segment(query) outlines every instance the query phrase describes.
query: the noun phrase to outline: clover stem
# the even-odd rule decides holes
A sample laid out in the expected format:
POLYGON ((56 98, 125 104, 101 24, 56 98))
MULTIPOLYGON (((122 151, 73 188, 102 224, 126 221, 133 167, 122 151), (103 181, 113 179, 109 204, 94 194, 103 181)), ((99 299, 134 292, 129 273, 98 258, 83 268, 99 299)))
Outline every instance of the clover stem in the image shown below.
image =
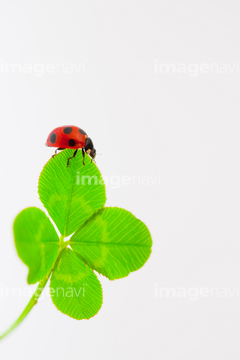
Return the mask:
MULTIPOLYGON (((38 300, 44 289, 52 272, 58 261, 59 256, 64 246, 60 246, 59 248, 58 255, 54 264, 47 276, 44 277, 39 283, 36 289, 29 302, 18 319, 14 322, 12 326, 5 331, 1 336, 0 334, 0 340, 2 339, 15 329, 25 318, 36 304, 37 304, 38 300)), ((60 244, 62 240, 60 237, 60 244)))
POLYGON ((41 280, 32 297, 22 313, 19 317, 10 328, 3 333, 0 337, 0 341, 2 339, 16 328, 25 318, 34 306, 35 305, 36 305, 39 298, 44 288, 48 281, 48 277, 47 276, 41 280))

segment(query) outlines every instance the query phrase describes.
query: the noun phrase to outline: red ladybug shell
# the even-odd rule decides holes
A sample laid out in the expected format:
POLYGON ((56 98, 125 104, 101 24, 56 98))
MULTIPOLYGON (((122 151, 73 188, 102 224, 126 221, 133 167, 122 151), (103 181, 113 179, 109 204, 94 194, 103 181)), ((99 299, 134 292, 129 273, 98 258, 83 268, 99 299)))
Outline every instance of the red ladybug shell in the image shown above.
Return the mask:
POLYGON ((46 142, 46 145, 50 147, 56 147, 65 149, 69 148, 70 149, 79 149, 84 147, 85 145, 85 141, 88 136, 87 135, 83 130, 76 126, 62 126, 53 130, 49 135, 46 142))

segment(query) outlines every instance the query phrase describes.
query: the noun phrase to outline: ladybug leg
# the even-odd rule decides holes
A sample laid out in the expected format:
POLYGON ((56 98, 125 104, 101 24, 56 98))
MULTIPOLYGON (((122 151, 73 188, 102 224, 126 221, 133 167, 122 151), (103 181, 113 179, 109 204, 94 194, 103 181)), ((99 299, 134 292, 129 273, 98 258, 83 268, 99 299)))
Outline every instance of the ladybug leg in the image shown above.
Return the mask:
POLYGON ((83 162, 84 167, 85 165, 85 152, 84 148, 82 148, 83 162))
POLYGON ((69 165, 69 160, 75 157, 77 153, 78 149, 76 149, 72 157, 68 158, 67 164, 67 168, 69 165))
POLYGON ((58 148, 55 150, 55 154, 51 156, 53 157, 52 158, 57 155, 57 151, 64 150, 66 148, 58 148))

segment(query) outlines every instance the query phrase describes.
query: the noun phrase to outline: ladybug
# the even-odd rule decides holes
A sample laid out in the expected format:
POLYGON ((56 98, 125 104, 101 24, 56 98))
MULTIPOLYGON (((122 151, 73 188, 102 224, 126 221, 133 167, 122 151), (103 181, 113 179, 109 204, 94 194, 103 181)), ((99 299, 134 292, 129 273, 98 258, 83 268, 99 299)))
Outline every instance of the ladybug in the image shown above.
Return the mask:
POLYGON ((83 161, 83 165, 85 165, 84 161, 85 157, 85 151, 91 157, 93 162, 96 155, 96 151, 93 144, 92 140, 88 136, 85 131, 80 128, 76 126, 62 126, 53 130, 49 135, 46 142, 46 146, 53 147, 57 147, 55 153, 52 157, 56 155, 58 150, 71 149, 76 149, 72 157, 68 158, 67 165, 69 167, 69 160, 75 157, 79 149, 82 149, 83 161))

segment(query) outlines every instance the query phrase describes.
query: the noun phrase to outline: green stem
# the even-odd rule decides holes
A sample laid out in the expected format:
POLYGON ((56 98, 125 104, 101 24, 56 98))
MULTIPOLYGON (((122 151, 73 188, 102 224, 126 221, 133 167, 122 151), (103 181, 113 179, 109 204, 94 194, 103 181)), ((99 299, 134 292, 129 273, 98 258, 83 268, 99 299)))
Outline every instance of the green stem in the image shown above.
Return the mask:
POLYGON ((1 335, 0 336, 0 340, 2 339, 15 329, 25 318, 36 304, 37 304, 38 300, 44 289, 53 270, 57 263, 60 254, 63 248, 67 246, 68 242, 63 243, 63 237, 61 237, 60 239, 59 246, 60 244, 59 249, 57 257, 55 262, 52 268, 46 277, 43 278, 39 283, 37 288, 36 289, 29 302, 18 319, 14 322, 12 326, 8 329, 1 335))
POLYGON ((41 280, 32 297, 24 310, 20 316, 9 329, 4 332, 0 337, 0 341, 2 339, 16 328, 25 318, 34 306, 35 305, 36 305, 39 298, 44 288, 48 281, 48 277, 47 276, 41 280))

